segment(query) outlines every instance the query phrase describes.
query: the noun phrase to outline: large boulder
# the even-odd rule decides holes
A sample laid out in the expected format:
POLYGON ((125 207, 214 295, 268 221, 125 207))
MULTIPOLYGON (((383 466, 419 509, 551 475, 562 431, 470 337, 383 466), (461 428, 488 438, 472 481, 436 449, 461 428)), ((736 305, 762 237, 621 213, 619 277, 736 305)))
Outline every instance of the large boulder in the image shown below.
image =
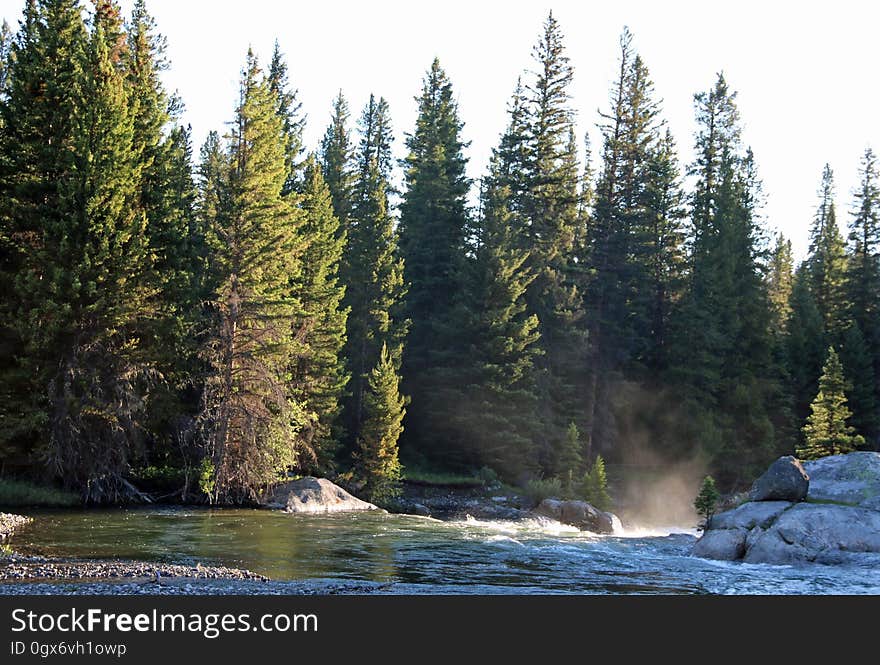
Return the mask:
POLYGON ((855 452, 849 454, 831 456, 808 462, 804 465, 811 478, 808 497, 809 501, 824 501, 880 510, 880 452, 855 452))
POLYGON ((749 563, 787 564, 811 562, 827 564, 850 563, 865 565, 875 565, 880 562, 880 511, 829 504, 800 504, 784 512, 774 524, 757 536, 742 559, 749 563))
POLYGON ((751 502, 743 504, 733 510, 713 516, 710 523, 710 530, 744 529, 750 530, 756 527, 767 528, 787 509, 792 506, 792 502, 778 501, 765 501, 763 502, 751 502))
POLYGON ((610 534, 614 531, 612 514, 598 509, 585 501, 562 501, 554 499, 545 499, 533 510, 533 514, 576 527, 581 530, 590 531, 595 533, 610 534))
MULTIPOLYGON (((744 561, 749 563, 784 564, 816 563, 829 564, 847 563, 863 566, 880 566, 880 453, 850 453, 807 462, 803 475, 809 474, 807 501, 773 501, 758 499, 713 517, 706 530, 693 549, 694 555, 707 558, 744 561)), ((800 496, 801 474, 790 458, 783 458, 774 463, 765 475, 756 482, 752 492, 753 497, 784 496, 800 496)))
POLYGON ((797 459, 791 456, 785 456, 776 460, 762 476, 755 481, 749 494, 750 501, 781 501, 796 502, 803 501, 807 496, 810 483, 810 477, 797 459))
POLYGON ((379 510, 376 506, 370 503, 360 500, 327 479, 310 477, 306 477, 284 483, 275 487, 263 503, 270 508, 280 509, 290 513, 317 514, 343 512, 379 510))
POLYGON ((742 559, 746 550, 746 542, 749 532, 743 528, 726 528, 724 529, 713 529, 706 532, 703 537, 698 540, 693 549, 694 556, 704 558, 730 561, 742 559))

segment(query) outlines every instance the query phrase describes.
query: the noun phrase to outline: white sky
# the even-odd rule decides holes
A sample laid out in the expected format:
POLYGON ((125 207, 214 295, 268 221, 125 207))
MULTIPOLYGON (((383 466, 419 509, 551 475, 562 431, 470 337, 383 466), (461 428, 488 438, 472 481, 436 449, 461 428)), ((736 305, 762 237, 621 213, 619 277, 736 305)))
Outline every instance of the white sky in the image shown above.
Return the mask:
MULTIPOLYGON (((620 30, 627 24, 635 35, 635 46, 648 65, 685 164, 691 159, 694 128, 692 94, 710 87, 720 69, 738 92, 746 142, 753 147, 766 192, 768 223, 793 239, 797 256, 803 256, 822 166, 829 161, 836 174, 838 210, 848 212, 861 153, 869 145, 880 151, 880 3, 870 0, 825 2, 773 0, 716 1, 586 0, 479 0, 294 2, 287 0, 148 0, 148 7, 168 39, 171 68, 165 82, 180 93, 187 107, 185 120, 193 125, 196 151, 209 129, 223 130, 233 111, 238 77, 249 44, 266 62, 276 36, 288 58, 291 78, 308 116, 306 146, 316 148, 329 118, 331 100, 341 87, 356 118, 371 91, 388 99, 398 138, 396 157, 403 157, 402 134, 413 127, 421 78, 435 55, 439 57, 457 92, 473 179, 480 176, 506 122, 505 108, 517 77, 531 62, 531 49, 551 8, 560 21, 575 72, 573 103, 578 112, 579 132, 589 131, 598 154, 597 109, 607 109, 608 91, 615 72, 620 30)), ((0 0, 0 15, 16 26, 25 0, 0 0)), ((122 2, 127 14, 132 2, 122 2)))

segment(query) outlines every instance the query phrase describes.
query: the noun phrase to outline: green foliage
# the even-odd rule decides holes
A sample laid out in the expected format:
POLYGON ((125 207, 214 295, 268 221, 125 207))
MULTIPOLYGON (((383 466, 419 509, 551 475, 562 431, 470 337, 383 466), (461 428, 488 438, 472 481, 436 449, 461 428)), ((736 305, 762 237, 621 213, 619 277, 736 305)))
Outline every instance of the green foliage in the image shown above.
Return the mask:
POLYGON ((601 455, 595 459, 593 464, 589 471, 584 474, 581 484, 580 493, 583 499, 600 510, 607 511, 612 507, 612 501, 607 489, 607 477, 604 460, 601 455))
POLYGON ((805 460, 817 459, 829 455, 845 454, 853 451, 864 444, 864 437, 856 434, 854 428, 847 423, 852 414, 847 405, 845 390, 846 385, 842 365, 834 347, 830 347, 819 383, 819 391, 811 406, 811 413, 803 429, 804 443, 797 451, 798 458, 805 460))
POLYGON ((561 498, 564 493, 562 483, 559 478, 550 478, 548 479, 530 479, 527 483, 524 489, 525 494, 534 504, 538 504, 542 501, 549 498, 561 498))
MULTIPOLYGON (((296 434, 305 421, 302 404, 292 395, 288 372, 301 344, 291 325, 301 312, 301 302, 291 291, 291 283, 301 279, 302 227, 305 215, 282 193, 288 176, 288 140, 282 118, 276 113, 277 97, 250 52, 241 82, 241 99, 224 154, 208 153, 208 158, 218 160, 215 182, 204 183, 219 192, 217 207, 205 207, 209 249, 210 308, 209 333, 204 346, 204 358, 210 369, 204 392, 202 421, 207 451, 214 465, 215 479, 211 501, 246 503, 256 501, 261 491, 288 467, 316 457, 314 449, 296 434)), ((203 170, 210 172, 213 164, 207 163, 203 170)))
POLYGON ((201 462, 198 472, 198 489, 208 498, 215 496, 216 476, 216 470, 213 462, 210 458, 206 457, 201 462))
POLYGON ((369 501, 381 503, 399 496, 402 471, 398 453, 398 440, 403 430, 406 399, 399 393, 399 378, 394 360, 388 352, 387 346, 382 346, 379 362, 370 375, 364 402, 364 422, 358 440, 358 448, 355 454, 355 478, 363 483, 364 493, 369 501))
POLYGON ((403 163, 405 188, 400 207, 400 248, 405 267, 404 274, 408 287, 403 310, 411 325, 403 355, 402 369, 405 389, 411 397, 406 438, 436 455, 453 440, 464 438, 448 415, 462 402, 459 390, 467 369, 461 349, 468 333, 463 318, 469 312, 462 307, 465 281, 470 275, 466 270, 466 229, 468 225, 467 199, 470 183, 465 174, 467 162, 462 152, 466 146, 460 136, 462 127, 451 83, 436 57, 424 78, 415 128, 406 141, 408 153, 403 163))
POLYGON ((77 493, 66 491, 53 487, 35 484, 27 481, 8 478, 0 478, 0 506, 8 508, 19 507, 40 507, 53 508, 70 507, 81 505, 82 499, 77 493))
POLYGON ((702 484, 699 492, 694 502, 694 506, 699 516, 703 518, 702 523, 697 527, 704 530, 708 528, 711 519, 715 512, 718 502, 720 498, 720 494, 716 486, 715 480, 710 476, 706 476, 702 484))

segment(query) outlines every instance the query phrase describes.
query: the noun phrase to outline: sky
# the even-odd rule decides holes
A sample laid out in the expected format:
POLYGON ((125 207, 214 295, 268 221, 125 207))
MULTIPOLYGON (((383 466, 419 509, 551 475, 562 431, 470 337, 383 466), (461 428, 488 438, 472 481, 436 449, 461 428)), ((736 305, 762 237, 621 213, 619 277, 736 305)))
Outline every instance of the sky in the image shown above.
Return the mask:
MULTIPOLYGON (((186 106, 184 121, 192 125, 196 149, 210 130, 223 131, 234 110, 239 75, 249 45, 266 62, 277 38, 288 59, 291 78, 307 115, 306 146, 315 150, 329 121, 332 98, 342 89, 356 118, 371 92, 388 100, 396 132, 396 158, 404 157, 403 134, 414 126, 422 77, 436 55, 452 81, 469 146, 469 176, 479 179, 506 123, 506 107, 518 76, 532 64, 531 52, 550 9, 559 20, 575 73, 572 96, 580 133, 589 132, 597 155, 599 110, 608 108, 609 93, 616 69, 619 35, 626 24, 634 34, 634 45, 648 66, 684 164, 692 161, 694 124, 693 94, 710 88, 720 70, 737 93, 745 142, 753 148, 766 195, 765 215, 769 229, 780 230, 792 240, 798 259, 806 253, 808 227, 814 214, 821 171, 826 161, 836 171, 838 220, 847 223, 861 155, 868 145, 880 152, 880 3, 869 0, 826 2, 774 0, 719 2, 680 0, 555 0, 448 0, 293 2, 286 0, 146 0, 167 42, 171 68, 164 77, 168 89, 178 91, 186 106)), ((16 26, 25 0, 0 0, 0 15, 16 26)), ((128 14, 131 0, 120 3, 128 14)))

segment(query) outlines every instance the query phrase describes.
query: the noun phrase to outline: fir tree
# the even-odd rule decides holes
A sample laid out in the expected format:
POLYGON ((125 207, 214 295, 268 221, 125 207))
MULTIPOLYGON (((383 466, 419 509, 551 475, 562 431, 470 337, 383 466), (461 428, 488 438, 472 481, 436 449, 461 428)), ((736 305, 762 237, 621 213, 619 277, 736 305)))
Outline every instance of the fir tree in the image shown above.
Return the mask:
POLYGON ((833 172, 827 163, 823 170, 819 196, 819 202, 810 232, 810 241, 808 263, 811 278, 810 287, 822 317, 826 333, 835 337, 842 331, 846 306, 843 289, 846 270, 845 246, 836 219, 834 199, 834 185, 833 172))
POLYGON ((290 88, 287 63, 276 39, 267 75, 267 79, 271 90, 276 95, 277 101, 276 112, 283 121, 286 140, 286 163, 288 174, 285 184, 283 194, 288 195, 297 190, 302 174, 303 133, 306 120, 302 112, 302 105, 298 98, 298 90, 290 88))
POLYGON ((368 500, 381 503, 393 498, 399 494, 402 469, 399 459, 397 442, 403 430, 406 400, 399 392, 399 379, 395 361, 388 351, 387 346, 383 344, 376 367, 371 371, 364 396, 364 422, 358 437, 358 444, 355 458, 357 479, 364 484, 363 491, 368 500))
POLYGON ((292 286, 301 306, 301 320, 297 322, 298 333, 303 342, 294 360, 292 379, 296 397, 303 405, 308 419, 300 433, 307 446, 315 450, 318 470, 331 469, 340 438, 338 421, 343 393, 348 380, 342 350, 344 345, 348 310, 341 305, 345 290, 338 277, 339 265, 346 239, 333 212, 330 194, 314 156, 310 156, 305 162, 302 206, 305 216, 302 232, 306 245, 301 259, 302 271, 300 279, 292 286))
POLYGON ((880 439, 880 183, 878 183, 877 158, 872 149, 867 149, 863 157, 860 172, 860 183, 856 192, 850 224, 845 292, 849 318, 852 322, 850 336, 861 336, 862 340, 850 339, 850 344, 843 343, 844 366, 853 384, 852 400, 854 411, 853 423, 868 440, 877 443, 880 439), (862 343, 865 348, 857 353, 847 353, 847 347, 854 349, 862 343))
POLYGON ((537 316, 527 313, 525 294, 535 276, 525 267, 529 252, 518 247, 512 216, 509 185, 504 184, 503 155, 500 148, 493 157, 492 175, 488 179, 481 206, 483 214, 475 231, 475 256, 469 272, 467 296, 467 321, 464 327, 465 388, 461 397, 460 448, 471 453, 458 452, 465 460, 495 469, 505 478, 516 481, 525 473, 536 472, 536 454, 537 428, 535 382, 535 357, 540 354, 537 316))
POLYGON ((572 422, 567 429, 565 438, 558 451, 556 463, 557 469, 557 474, 561 479, 565 493, 571 495, 574 489, 574 480, 579 474, 583 460, 581 454, 582 445, 580 439, 580 432, 576 424, 572 422))
POLYGON ((606 511, 610 509, 612 504, 611 498, 607 490, 607 477, 604 460, 600 454, 595 460, 589 471, 584 476, 581 488, 581 494, 586 501, 600 510, 606 511))
POLYGON ((353 167, 354 151, 348 126, 349 114, 347 101, 340 90, 333 103, 333 112, 330 124, 327 128, 321 144, 321 163, 324 179, 331 194, 334 211, 343 228, 347 230, 352 210, 355 172, 353 167))
POLYGON ((805 440, 803 446, 798 448, 797 454, 800 459, 807 460, 817 459, 824 456, 849 453, 864 444, 864 440, 847 422, 851 415, 845 393, 845 380, 841 363, 834 347, 830 347, 819 383, 819 391, 811 405, 811 413, 803 429, 805 440))
POLYGON ((399 312, 406 290, 403 277, 403 262, 398 249, 398 232, 389 208, 388 195, 390 188, 386 168, 390 168, 390 122, 386 103, 371 96, 360 121, 361 140, 356 158, 357 171, 350 222, 341 273, 346 290, 343 304, 349 311, 345 352, 351 377, 350 396, 347 401, 345 423, 349 441, 356 443, 365 419, 365 394, 371 370, 378 365, 381 348, 386 345, 390 358, 399 366, 408 324, 399 312))
MULTIPOLYGON (((276 479, 280 471, 316 456, 294 437, 305 419, 301 404, 292 398, 288 377, 299 343, 293 336, 293 323, 301 307, 291 292, 290 284, 298 280, 300 232, 304 216, 282 195, 288 175, 288 141, 283 121, 277 113, 277 97, 259 68, 255 57, 249 52, 241 83, 240 101, 216 184, 221 193, 215 206, 203 207, 216 217, 205 220, 211 251, 211 333, 204 353, 211 369, 206 386, 202 418, 213 478, 212 501, 251 502, 257 499, 261 490, 276 479)), ((216 159, 218 150, 209 148, 205 156, 216 159)), ((203 172, 210 175, 213 164, 203 164, 203 172)), ((212 193, 203 192, 205 201, 212 193)))
POLYGON ((791 242, 779 232, 771 255, 768 271, 768 293, 773 315, 772 328, 780 334, 784 333, 791 314, 791 299, 794 277, 794 267, 791 242))
POLYGON ((697 527, 705 531, 709 527, 710 523, 716 509, 717 504, 720 498, 715 481, 711 476, 706 476, 703 482, 699 493, 694 502, 694 506, 699 516, 703 518, 703 522, 697 527))
POLYGON ((464 144, 460 137, 462 124, 459 120, 452 85, 436 58, 424 79, 415 130, 407 138, 408 155, 404 161, 405 190, 400 208, 400 246, 408 289, 405 304, 406 317, 412 322, 403 358, 403 374, 405 387, 412 400, 408 421, 408 433, 425 448, 432 449, 451 437, 447 429, 450 392, 460 384, 462 358, 460 354, 462 323, 460 316, 465 274, 465 238, 468 219, 466 199, 470 184, 465 173, 467 162, 463 154, 464 144))

